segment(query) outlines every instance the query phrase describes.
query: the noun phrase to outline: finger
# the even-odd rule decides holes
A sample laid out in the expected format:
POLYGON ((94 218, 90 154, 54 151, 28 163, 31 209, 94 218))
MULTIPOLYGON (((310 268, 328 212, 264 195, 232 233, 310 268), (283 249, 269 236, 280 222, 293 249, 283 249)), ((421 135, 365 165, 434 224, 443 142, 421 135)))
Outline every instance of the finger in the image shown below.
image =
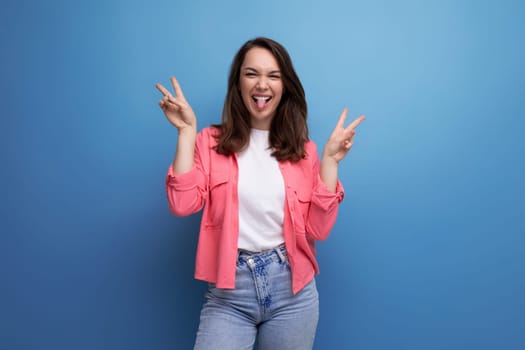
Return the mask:
POLYGON ((360 123, 366 119, 367 118, 363 115, 361 115, 361 116, 354 120, 346 129, 352 129, 352 130, 356 128, 360 123))
POLYGON ((169 102, 164 98, 159 101, 159 106, 161 106, 161 108, 165 109, 169 107, 169 102))
POLYGON ((180 98, 183 100, 185 100, 185 98, 181 88, 180 85, 175 77, 171 77, 171 81, 175 91, 176 97, 180 98))
POLYGON ((166 112, 167 111, 173 108, 172 107, 170 104, 164 102, 160 102, 159 105, 162 110, 166 112))
POLYGON ((159 105, 160 105, 162 109, 169 109, 167 108, 178 110, 180 109, 180 105, 177 102, 173 97, 165 96, 159 101, 159 105))
POLYGON ((168 103, 175 108, 183 108, 184 104, 184 102, 183 101, 179 101, 176 97, 170 96, 168 96, 166 102, 168 103))
POLYGON ((159 83, 158 83, 155 85, 158 90, 165 96, 171 96, 171 93, 164 87, 159 83))
POLYGON ((346 140, 348 141, 346 142, 352 142, 355 135, 356 134, 354 130, 351 130, 350 134, 349 135, 346 140))
POLYGON ((348 109, 346 108, 345 107, 343 111, 340 116, 340 117, 336 126, 336 128, 344 128, 344 124, 348 113, 348 109))

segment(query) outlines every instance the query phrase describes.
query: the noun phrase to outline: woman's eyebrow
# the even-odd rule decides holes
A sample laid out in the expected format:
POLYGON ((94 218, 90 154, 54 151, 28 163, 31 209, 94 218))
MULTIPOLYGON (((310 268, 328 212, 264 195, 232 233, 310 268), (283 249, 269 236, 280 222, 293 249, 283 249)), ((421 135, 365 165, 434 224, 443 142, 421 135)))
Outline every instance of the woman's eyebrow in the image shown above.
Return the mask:
MULTIPOLYGON (((246 71, 249 71, 258 72, 258 70, 252 67, 244 67, 245 72, 246 71)), ((276 69, 277 70, 273 70, 269 72, 267 73, 269 74, 279 74, 281 73, 280 70, 276 69)))

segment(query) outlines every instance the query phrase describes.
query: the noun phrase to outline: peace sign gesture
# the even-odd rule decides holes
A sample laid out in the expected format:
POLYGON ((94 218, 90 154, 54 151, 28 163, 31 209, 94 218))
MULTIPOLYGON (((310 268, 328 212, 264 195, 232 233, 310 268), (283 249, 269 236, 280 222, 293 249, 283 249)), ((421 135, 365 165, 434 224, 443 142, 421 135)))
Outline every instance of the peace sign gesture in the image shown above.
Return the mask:
POLYGON ((165 87, 160 84, 156 84, 156 88, 165 96, 159 101, 159 105, 169 122, 179 130, 179 132, 188 127, 196 129, 196 117, 190 105, 186 100, 179 84, 175 77, 171 77, 171 81, 176 95, 174 97, 165 87))
POLYGON ((354 120, 350 125, 345 128, 344 124, 349 110, 345 108, 342 113, 338 122, 325 146, 323 155, 331 158, 337 163, 343 159, 349 151, 353 144, 353 138, 355 135, 355 129, 366 117, 363 115, 354 120))

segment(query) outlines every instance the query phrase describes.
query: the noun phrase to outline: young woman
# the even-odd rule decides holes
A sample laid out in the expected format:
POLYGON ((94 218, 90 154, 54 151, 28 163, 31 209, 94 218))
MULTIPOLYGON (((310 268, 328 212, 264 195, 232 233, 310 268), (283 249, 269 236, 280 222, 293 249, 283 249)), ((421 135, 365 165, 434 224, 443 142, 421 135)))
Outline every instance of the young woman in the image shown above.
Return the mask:
POLYGON ((174 215, 190 215, 204 208, 197 250, 195 278, 209 282, 209 287, 201 314, 195 349, 252 349, 256 341, 258 349, 312 349, 318 318, 318 297, 314 276, 318 272, 314 241, 326 238, 336 218, 339 203, 343 198, 343 189, 338 179, 338 164, 351 148, 356 127, 365 119, 363 115, 344 128, 347 113, 345 109, 325 146, 320 162, 315 144, 308 139, 307 107, 303 88, 285 48, 269 38, 256 38, 245 43, 235 56, 231 68, 221 124, 208 127, 197 133, 196 118, 176 79, 171 77, 175 95, 158 83, 157 87, 164 95, 159 104, 169 122, 178 129, 178 141, 174 160, 169 169, 166 182, 169 205, 174 215))

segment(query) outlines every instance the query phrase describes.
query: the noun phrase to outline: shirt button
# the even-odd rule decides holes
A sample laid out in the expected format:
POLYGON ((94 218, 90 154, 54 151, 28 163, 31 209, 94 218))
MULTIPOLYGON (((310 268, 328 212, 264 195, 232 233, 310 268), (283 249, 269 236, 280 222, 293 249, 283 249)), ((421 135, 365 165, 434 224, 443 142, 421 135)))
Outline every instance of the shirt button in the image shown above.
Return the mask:
POLYGON ((254 263, 254 261, 251 257, 249 260, 248 258, 248 262, 250 265, 254 263))

